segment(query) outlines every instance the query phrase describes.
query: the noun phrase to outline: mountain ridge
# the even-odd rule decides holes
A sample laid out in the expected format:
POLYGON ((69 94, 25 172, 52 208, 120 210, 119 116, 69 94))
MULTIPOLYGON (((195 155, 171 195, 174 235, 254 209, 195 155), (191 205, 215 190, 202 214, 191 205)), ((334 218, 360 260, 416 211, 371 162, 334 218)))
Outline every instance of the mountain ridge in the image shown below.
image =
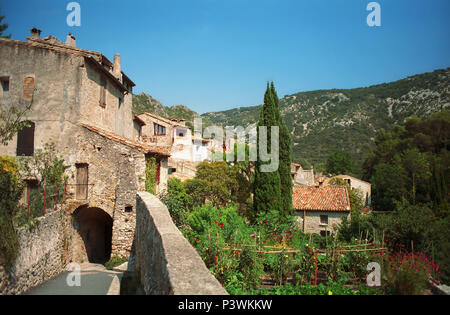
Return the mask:
MULTIPOLYGON (((280 99, 280 111, 292 136, 293 144, 293 161, 305 164, 316 164, 325 162, 327 157, 336 151, 341 150, 349 152, 357 164, 361 165, 368 151, 374 147, 375 134, 382 129, 390 130, 394 124, 401 123, 408 117, 415 115, 424 118, 435 112, 450 107, 450 97, 449 93, 450 79, 450 67, 425 73, 413 75, 400 80, 351 89, 325 89, 302 92, 286 95, 280 99)), ((261 105, 242 107, 215 112, 210 112, 200 115, 183 105, 165 106, 148 94, 133 95, 133 113, 149 111, 167 118, 183 118, 187 120, 187 125, 192 127, 194 118, 203 117, 203 125, 240 126, 246 127, 257 123, 261 105)))

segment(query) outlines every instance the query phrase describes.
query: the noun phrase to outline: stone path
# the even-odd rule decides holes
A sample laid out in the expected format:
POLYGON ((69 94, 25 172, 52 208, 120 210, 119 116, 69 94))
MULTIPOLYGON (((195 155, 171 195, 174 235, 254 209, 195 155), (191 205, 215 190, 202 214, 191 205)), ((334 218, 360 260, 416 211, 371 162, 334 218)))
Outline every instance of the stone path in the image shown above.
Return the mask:
POLYGON ((112 270, 107 270, 103 265, 86 263, 87 264, 81 264, 81 278, 80 276, 81 287, 74 286, 72 287, 68 286, 66 280, 69 272, 64 272, 55 278, 48 281, 39 286, 28 291, 25 295, 120 295, 120 282, 123 272, 121 266, 112 270))

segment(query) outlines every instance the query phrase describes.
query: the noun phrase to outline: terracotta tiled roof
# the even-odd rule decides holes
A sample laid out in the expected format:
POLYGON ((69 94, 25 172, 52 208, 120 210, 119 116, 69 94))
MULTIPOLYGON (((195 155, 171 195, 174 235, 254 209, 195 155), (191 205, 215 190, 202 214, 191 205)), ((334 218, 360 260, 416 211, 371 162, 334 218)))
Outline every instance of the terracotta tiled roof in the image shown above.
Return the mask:
POLYGON ((350 211, 350 203, 347 190, 345 186, 327 186, 323 187, 301 186, 293 186, 293 206, 295 210, 306 210, 329 211, 350 211))
POLYGON ((80 127, 81 126, 106 138, 128 146, 140 151, 144 153, 150 153, 157 154, 165 156, 170 156, 171 147, 167 146, 163 146, 149 145, 120 136, 112 132, 105 130, 101 128, 84 123, 80 123, 80 127))
POLYGON ((178 127, 178 126, 182 127, 186 127, 179 123, 163 117, 157 115, 152 113, 146 112, 143 113, 138 115, 136 115, 140 118, 142 117, 140 116, 146 115, 151 117, 162 121, 165 122, 170 125, 178 127))

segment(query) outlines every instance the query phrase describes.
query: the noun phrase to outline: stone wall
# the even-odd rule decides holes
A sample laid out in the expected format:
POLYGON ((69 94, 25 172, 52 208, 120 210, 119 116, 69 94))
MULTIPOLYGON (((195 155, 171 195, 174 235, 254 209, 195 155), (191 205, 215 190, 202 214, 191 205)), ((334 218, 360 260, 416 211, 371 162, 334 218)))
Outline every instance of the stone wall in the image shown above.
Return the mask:
POLYGON ((306 211, 306 220, 303 226, 303 221, 304 211, 296 211, 295 214, 299 226, 303 229, 304 225, 304 233, 315 233, 320 234, 320 232, 326 230, 331 232, 329 233, 333 233, 334 229, 337 225, 341 223, 343 217, 350 218, 350 212, 343 212, 321 211, 306 211), (325 215, 328 216, 328 224, 322 224, 320 218, 321 215, 325 215))
POLYGON ((38 219, 35 227, 22 227, 18 229, 18 233, 20 246, 20 252, 14 264, 7 272, 3 266, 0 266, 0 294, 6 295, 21 294, 34 287, 56 276, 65 270, 66 265, 70 262, 71 258, 68 249, 70 242, 71 231, 69 218, 63 210, 58 210, 38 219))
POLYGON ((178 295, 222 295, 227 294, 225 290, 209 271, 195 250, 183 236, 174 224, 167 209, 158 198, 146 192, 138 192, 137 197, 136 230, 135 234, 133 255, 130 260, 135 267, 138 279, 146 294, 157 295, 173 294, 178 295))
MULTIPOLYGON (((76 138, 76 145, 65 162, 71 166, 67 173, 71 173, 70 183, 76 179, 76 164, 81 163, 88 164, 88 171, 89 183, 88 198, 85 202, 84 206, 99 208, 106 212, 113 219, 112 254, 128 257, 131 247, 135 228, 136 192, 145 189, 145 157, 144 153, 117 142, 113 141, 86 129, 82 128, 80 136, 76 138)), ((75 199, 75 192, 76 186, 68 186, 68 198, 75 199)), ((81 257, 76 260, 82 262, 86 260, 81 257)), ((77 209, 73 207, 68 212, 72 212, 77 209)))

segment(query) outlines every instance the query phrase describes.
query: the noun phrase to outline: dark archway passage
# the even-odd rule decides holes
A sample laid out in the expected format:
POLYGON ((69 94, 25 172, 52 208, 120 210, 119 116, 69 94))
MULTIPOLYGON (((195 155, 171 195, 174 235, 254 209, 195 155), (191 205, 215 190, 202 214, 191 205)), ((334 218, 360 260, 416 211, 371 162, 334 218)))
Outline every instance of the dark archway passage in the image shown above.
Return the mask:
POLYGON ((93 208, 83 207, 76 210, 73 214, 74 220, 76 223, 76 227, 84 243, 86 250, 86 252, 89 262, 94 263, 99 263, 103 264, 109 260, 111 255, 112 230, 113 224, 113 220, 109 214, 99 208, 93 208))

